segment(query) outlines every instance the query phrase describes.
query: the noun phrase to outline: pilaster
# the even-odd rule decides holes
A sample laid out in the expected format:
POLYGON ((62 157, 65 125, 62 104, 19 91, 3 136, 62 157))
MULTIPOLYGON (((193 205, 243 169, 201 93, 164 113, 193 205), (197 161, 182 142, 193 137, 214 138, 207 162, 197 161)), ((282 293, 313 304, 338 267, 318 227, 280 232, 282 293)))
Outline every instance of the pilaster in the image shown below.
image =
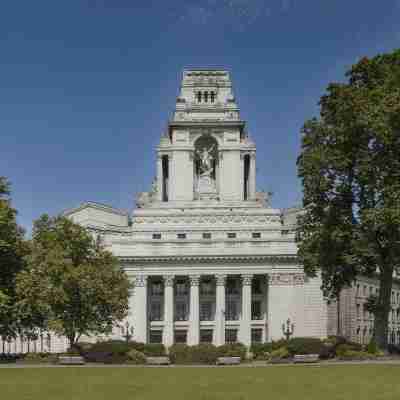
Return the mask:
POLYGON ((136 341, 146 343, 147 341, 147 327, 148 323, 147 302, 147 275, 136 275, 134 279, 135 288, 134 289, 134 309, 133 313, 134 329, 134 337, 136 341))
POLYGON ((189 275, 190 283, 190 318, 188 344, 191 345, 195 345, 199 344, 199 328, 200 330, 199 321, 199 293, 200 275, 189 275))
POLYGON ((243 274, 242 277, 242 310, 240 330, 240 342, 247 346, 251 346, 251 304, 252 300, 251 296, 251 292, 253 275, 249 274, 243 274))
POLYGON ((174 276, 170 275, 163 276, 165 285, 164 292, 164 322, 163 341, 164 345, 168 347, 173 344, 174 332, 174 298, 173 294, 174 284, 174 276))
POLYGON ((221 345, 225 343, 225 287, 227 275, 216 275, 216 300, 215 323, 215 343, 217 346, 221 345))

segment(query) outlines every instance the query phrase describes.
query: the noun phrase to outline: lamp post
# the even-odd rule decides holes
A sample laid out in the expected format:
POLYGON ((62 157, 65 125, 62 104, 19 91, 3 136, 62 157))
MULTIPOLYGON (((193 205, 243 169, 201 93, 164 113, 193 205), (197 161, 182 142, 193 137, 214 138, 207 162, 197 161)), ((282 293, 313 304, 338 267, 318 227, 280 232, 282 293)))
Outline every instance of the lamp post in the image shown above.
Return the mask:
POLYGON ((125 338, 126 342, 129 342, 133 335, 133 332, 134 330, 132 326, 131 327, 129 321, 126 321, 125 326, 125 334, 122 336, 125 338))
POLYGON ((288 318, 285 326, 285 323, 282 324, 282 331, 287 341, 288 341, 293 334, 294 332, 294 325, 295 324, 291 323, 290 318, 288 318))

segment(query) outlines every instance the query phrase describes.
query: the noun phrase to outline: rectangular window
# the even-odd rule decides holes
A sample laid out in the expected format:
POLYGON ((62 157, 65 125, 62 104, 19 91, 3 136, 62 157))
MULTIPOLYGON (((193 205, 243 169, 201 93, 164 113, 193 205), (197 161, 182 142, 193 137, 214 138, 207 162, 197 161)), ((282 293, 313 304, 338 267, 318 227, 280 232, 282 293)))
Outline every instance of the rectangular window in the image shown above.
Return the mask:
POLYGON ((255 239, 260 239, 261 237, 261 233, 259 232, 253 232, 252 234, 252 238, 255 239))
POLYGON ((206 280, 208 281, 202 281, 200 287, 200 294, 204 296, 210 296, 214 295, 215 290, 214 289, 215 287, 212 281, 210 280, 206 280))
POLYGON ((258 328, 255 328, 251 329, 251 343, 262 343, 262 329, 258 328))
POLYGON ((356 307, 356 312, 357 318, 360 318, 360 304, 357 304, 356 307))
POLYGON ((252 303, 251 307, 252 317, 251 315, 252 320, 260 320, 263 318, 262 311, 262 304, 260 300, 253 300, 252 303))
POLYGON ((161 302, 157 301, 158 302, 153 301, 151 302, 150 315, 150 320, 153 321, 161 321, 163 316, 162 313, 162 306, 161 302))
POLYGON ((161 239, 161 234, 159 233, 156 233, 152 234, 152 239, 161 239))
POLYGON ((175 287, 175 296, 186 296, 189 294, 189 290, 188 283, 187 281, 179 280, 181 281, 177 281, 175 287))
POLYGON ((185 321, 188 319, 187 316, 187 305, 188 305, 186 301, 177 301, 175 304, 175 320, 178 321, 185 321))
POLYGON ((152 282, 150 288, 150 294, 153 296, 162 296, 163 292, 163 283, 159 281, 157 282, 152 282))
POLYGON ((211 233, 203 233, 202 236, 203 239, 211 239, 212 235, 211 237, 211 233))
POLYGON ((162 343, 162 330, 151 330, 150 332, 149 339, 150 343, 155 344, 156 344, 162 343))
POLYGON ((200 320, 203 321, 209 321, 213 320, 213 314, 212 316, 213 307, 212 302, 201 302, 200 307, 200 320))
POLYGON ((201 329, 200 332, 200 343, 212 343, 213 339, 213 330, 211 329, 201 329))
POLYGON ((238 320, 239 318, 239 314, 238 305, 239 305, 237 301, 235 300, 227 300, 226 305, 226 312, 225 316, 226 320, 231 320, 229 321, 238 320))
POLYGON ((252 281, 252 294, 262 294, 262 283, 261 279, 256 277, 252 281))
POLYGON ((225 332, 225 342, 228 343, 236 343, 237 341, 237 329, 226 329, 225 332))
POLYGON ((175 330, 174 333, 174 343, 182 344, 186 344, 187 342, 187 331, 185 330, 175 330))
POLYGON ((227 238, 232 239, 236 238, 236 233, 228 233, 227 236, 227 238))
POLYGON ((178 233, 177 236, 178 239, 186 239, 186 234, 184 233, 178 233))

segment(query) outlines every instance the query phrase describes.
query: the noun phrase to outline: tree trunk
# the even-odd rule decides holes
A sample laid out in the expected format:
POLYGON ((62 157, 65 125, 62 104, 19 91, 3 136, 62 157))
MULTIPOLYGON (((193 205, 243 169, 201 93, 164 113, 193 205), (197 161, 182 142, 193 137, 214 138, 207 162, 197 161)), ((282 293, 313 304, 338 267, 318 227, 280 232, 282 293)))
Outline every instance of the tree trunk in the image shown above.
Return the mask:
POLYGON ((76 337, 75 333, 72 334, 68 336, 69 345, 69 349, 72 350, 74 347, 76 341, 76 337))
POLYGON ((375 311, 374 333, 374 337, 378 347, 381 349, 386 349, 388 344, 388 326, 389 314, 391 310, 391 297, 393 278, 393 268, 387 267, 381 270, 379 277, 380 284, 379 293, 376 312, 375 311))

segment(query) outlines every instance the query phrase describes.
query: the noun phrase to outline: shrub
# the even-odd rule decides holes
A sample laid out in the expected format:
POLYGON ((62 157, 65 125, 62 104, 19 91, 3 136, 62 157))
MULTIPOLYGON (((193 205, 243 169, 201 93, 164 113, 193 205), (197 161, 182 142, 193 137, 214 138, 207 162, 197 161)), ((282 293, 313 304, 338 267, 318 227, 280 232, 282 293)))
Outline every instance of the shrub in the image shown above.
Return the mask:
POLYGON ((270 360, 278 360, 285 359, 290 357, 290 354, 287 348, 286 347, 282 347, 275 350, 273 350, 270 354, 270 360))
POLYGON ((145 364, 146 362, 146 357, 144 354, 144 353, 134 349, 132 349, 127 353, 128 363, 133 364, 145 364))
POLYGON ((15 363, 19 357, 17 354, 6 353, 2 353, 1 355, 0 353, 0 364, 11 363, 15 363))
POLYGON ((390 354, 393 354, 400 355, 400 346, 392 344, 388 344, 388 345, 387 349, 390 354))
POLYGON ((145 344, 143 348, 143 351, 146 356, 165 356, 166 354, 166 350, 164 345, 162 344, 145 344))
POLYGON ((175 364, 189 364, 193 361, 191 361, 190 346, 189 346, 185 344, 173 344, 169 349, 169 353, 170 361, 175 364))
POLYGON ((372 354, 377 354, 379 351, 378 347, 374 338, 372 337, 368 345, 367 346, 367 353, 372 354))
POLYGON ((225 344, 217 347, 217 351, 218 357, 239 357, 242 359, 240 360, 245 360, 246 356, 247 350, 246 346, 240 343, 232 343, 230 344, 225 344))
POLYGON ((141 342, 129 341, 128 344, 129 348, 132 349, 136 350, 140 352, 144 353, 145 345, 145 344, 141 342))
POLYGON ((354 361, 363 360, 373 359, 377 356, 376 355, 361 351, 349 350, 347 350, 340 354, 338 358, 342 360, 356 360, 354 361))
POLYGON ((87 352, 92 348, 94 344, 93 343, 85 342, 79 342, 77 343, 76 343, 75 347, 79 353, 80 355, 84 355, 87 352))
POLYGON ((116 340, 109 340, 95 343, 83 354, 87 362, 117 363, 121 363, 127 360, 127 353, 132 349, 128 343, 124 341, 116 340))
POLYGON ((316 338, 296 337, 297 338, 290 339, 286 346, 288 351, 291 355, 300 354, 320 354, 324 345, 320 339, 316 338))
POLYGON ((335 348, 334 344, 328 342, 324 342, 322 347, 319 353, 319 358, 322 359, 329 359, 334 358, 336 354, 335 352, 335 348))
POLYGON ((362 347, 360 344, 352 342, 346 342, 348 343, 338 345, 335 350, 336 355, 340 357, 345 353, 351 351, 356 352, 360 352, 362 351, 362 347))
POLYGON ((31 352, 23 355, 24 356, 20 359, 25 363, 47 363, 56 362, 57 360, 57 355, 55 354, 47 353, 41 352, 43 353, 35 353, 31 352))
POLYGON ((218 356, 218 352, 217 347, 211 344, 198 344, 200 345, 191 346, 189 349, 191 362, 197 364, 215 364, 218 356))

